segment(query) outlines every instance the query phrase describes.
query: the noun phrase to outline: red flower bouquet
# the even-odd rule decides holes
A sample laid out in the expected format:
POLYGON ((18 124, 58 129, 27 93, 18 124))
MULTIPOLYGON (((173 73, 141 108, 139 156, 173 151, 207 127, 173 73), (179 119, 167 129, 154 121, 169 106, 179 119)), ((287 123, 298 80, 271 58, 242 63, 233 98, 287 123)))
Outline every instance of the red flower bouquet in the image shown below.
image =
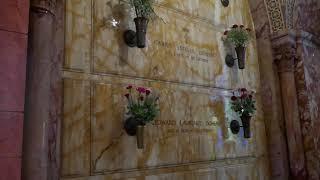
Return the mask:
POLYGON ((128 113, 127 111, 128 116, 134 119, 139 122, 140 125, 144 125, 148 123, 153 121, 157 115, 159 111, 158 105, 159 97, 156 93, 152 92, 152 90, 148 88, 142 87, 134 87, 133 85, 129 85, 126 89, 129 91, 125 96, 128 101, 128 107, 127 105, 128 113))
POLYGON ((234 92, 234 94, 231 98, 231 109, 239 114, 242 122, 242 125, 244 129, 244 137, 246 138, 250 138, 251 134, 250 133, 250 121, 252 116, 256 110, 254 97, 254 93, 255 92, 251 91, 246 90, 248 89, 242 88, 234 92))

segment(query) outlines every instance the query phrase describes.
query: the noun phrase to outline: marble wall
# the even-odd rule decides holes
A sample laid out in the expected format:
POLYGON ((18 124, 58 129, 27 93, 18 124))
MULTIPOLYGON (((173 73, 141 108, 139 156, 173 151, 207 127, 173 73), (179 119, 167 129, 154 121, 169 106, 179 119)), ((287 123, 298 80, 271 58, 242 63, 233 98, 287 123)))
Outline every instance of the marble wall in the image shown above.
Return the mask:
POLYGON ((304 33, 304 37, 299 42, 298 54, 299 52, 299 59, 296 65, 296 79, 298 86, 299 107, 302 132, 304 137, 304 146, 307 165, 309 175, 309 179, 316 180, 320 178, 320 166, 319 161, 320 157, 319 150, 319 139, 320 135, 318 129, 319 125, 319 109, 320 101, 318 93, 320 89, 319 84, 317 80, 320 76, 317 70, 319 68, 319 64, 317 60, 320 56, 319 45, 315 44, 313 36, 308 33, 304 33), (309 35, 309 39, 307 36, 305 35, 309 35))
POLYGON ((261 97, 259 60, 255 38, 248 44, 246 70, 239 70, 237 65, 230 69, 223 63, 226 52, 234 54, 233 50, 225 46, 222 40, 223 31, 234 24, 243 24, 255 30, 248 0, 232 1, 229 7, 224 8, 219 1, 210 0, 194 1, 158 0, 155 11, 162 19, 149 23, 147 49, 130 48, 125 45, 122 38, 124 30, 128 28, 134 29, 132 14, 126 5, 120 4, 115 0, 67 0, 66 4, 65 41, 65 59, 63 67, 63 115, 61 135, 61 178, 65 180, 140 179, 200 179, 269 179, 269 166, 267 154, 267 144, 261 97), (135 138, 127 136, 122 128, 125 110, 125 99, 123 95, 127 84, 143 85, 159 90, 161 96, 160 105, 161 112, 158 121, 172 121, 176 124, 166 126, 154 124, 147 125, 145 137, 146 142, 144 150, 137 150, 135 138), (257 91, 257 112, 253 119, 252 139, 244 139, 242 130, 237 136, 232 134, 229 127, 230 120, 239 119, 230 109, 229 102, 232 89, 243 87, 257 91), (198 121, 206 125, 202 126, 180 124, 187 121, 198 121), (112 25, 111 21, 118 21, 117 25, 112 25))
POLYGON ((29 2, 28 0, 20 0, 16 1, 6 0, 2 0, 0 8, 0 55, 1 59, 0 72, 0 125, 0 180, 20 180, 21 176, 22 137, 23 131, 24 106, 26 69, 26 65, 28 30, 28 16, 29 10, 28 6, 29 2))
POLYGON ((297 0, 296 3, 294 16, 295 28, 311 33, 319 38, 320 34, 320 28, 317 22, 319 22, 318 21, 320 17, 320 2, 316 0, 297 0))
POLYGON ((299 94, 300 116, 302 132, 304 137, 304 143, 309 179, 315 180, 320 178, 320 166, 319 162, 320 158, 319 153, 319 132, 316 130, 319 125, 319 109, 318 109, 320 100, 318 96, 319 88, 319 84, 317 80, 320 76, 316 69, 320 66, 317 62, 319 58, 319 43, 320 29, 317 22, 320 17, 320 2, 315 0, 307 0, 305 1, 297 1, 296 5, 295 24, 296 28, 302 31, 300 40, 299 41, 299 47, 297 53, 299 57, 296 67, 296 77, 298 84, 299 94))

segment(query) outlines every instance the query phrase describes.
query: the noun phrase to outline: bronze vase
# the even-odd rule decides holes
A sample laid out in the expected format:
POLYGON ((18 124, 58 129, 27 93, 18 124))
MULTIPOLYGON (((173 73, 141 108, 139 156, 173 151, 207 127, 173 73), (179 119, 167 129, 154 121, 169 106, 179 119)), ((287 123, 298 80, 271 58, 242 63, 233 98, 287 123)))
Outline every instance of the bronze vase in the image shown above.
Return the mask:
POLYGON ((146 38, 147 26, 149 21, 148 18, 142 17, 138 17, 134 19, 135 24, 136 28, 137 43, 137 47, 140 48, 144 48, 146 45, 146 38))
POLYGON ((138 125, 137 128, 137 132, 136 136, 137 140, 137 145, 138 149, 143 149, 144 147, 144 125, 138 125))
POLYGON ((235 49, 237 56, 239 69, 244 69, 245 67, 246 52, 246 48, 243 46, 237 46, 235 49))
POLYGON ((243 115, 239 118, 241 118, 244 134, 244 138, 251 138, 251 134, 250 127, 251 116, 249 115, 243 115))

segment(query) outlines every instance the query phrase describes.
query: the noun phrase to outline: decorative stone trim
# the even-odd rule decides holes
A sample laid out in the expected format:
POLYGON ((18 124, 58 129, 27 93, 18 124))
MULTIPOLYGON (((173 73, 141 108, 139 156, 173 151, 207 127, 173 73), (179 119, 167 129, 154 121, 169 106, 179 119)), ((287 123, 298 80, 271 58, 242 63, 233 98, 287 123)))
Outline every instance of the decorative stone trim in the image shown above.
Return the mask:
POLYGON ((293 29, 293 13, 295 5, 295 0, 286 0, 286 10, 285 15, 286 21, 286 25, 288 29, 293 29))
POLYGON ((291 179, 307 179, 306 163, 305 159, 301 128, 298 102, 297 93, 297 89, 295 81, 295 64, 298 60, 297 45, 297 38, 298 40, 297 32, 293 31, 287 31, 275 33, 275 35, 272 39, 272 45, 274 56, 274 61, 277 66, 279 77, 280 87, 282 96, 281 96, 284 113, 285 125, 287 137, 289 157, 289 163, 291 179))
POLYGON ((296 52, 296 47, 292 44, 285 44, 278 46, 274 47, 274 51, 275 63, 277 64, 279 73, 280 72, 294 72, 294 70, 295 60, 297 59, 296 52))
POLYGON ((273 38, 272 39, 272 44, 274 59, 274 61, 277 65, 279 73, 280 72, 294 72, 294 67, 295 61, 297 58, 297 53, 296 46, 297 48, 296 41, 296 33, 292 31, 284 31, 276 33, 275 33, 273 38))
POLYGON ((285 29, 285 25, 283 16, 281 8, 281 4, 279 0, 264 0, 268 15, 270 26, 271 24, 271 31, 274 32, 280 31, 285 29))

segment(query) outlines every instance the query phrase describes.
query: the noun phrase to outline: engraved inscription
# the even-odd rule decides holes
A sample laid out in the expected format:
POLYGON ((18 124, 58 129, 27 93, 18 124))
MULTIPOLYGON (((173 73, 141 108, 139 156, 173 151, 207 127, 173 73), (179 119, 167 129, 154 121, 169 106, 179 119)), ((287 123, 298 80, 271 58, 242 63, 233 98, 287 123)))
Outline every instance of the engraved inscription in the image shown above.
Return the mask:
POLYGON ((175 133, 173 134, 184 133, 194 133, 198 134, 212 132, 213 128, 217 126, 219 126, 218 122, 215 117, 213 120, 203 121, 195 121, 191 120, 187 121, 183 120, 178 121, 178 122, 174 120, 156 120, 151 124, 154 126, 162 127, 166 128, 166 133, 170 134, 175 133))
POLYGON ((181 58, 193 61, 208 63, 209 61, 213 59, 214 55, 214 53, 212 50, 203 48, 200 49, 186 44, 179 44, 175 45, 173 42, 169 42, 161 40, 154 40, 154 45, 161 48, 162 50, 166 51, 167 54, 172 56, 175 57, 181 58))

